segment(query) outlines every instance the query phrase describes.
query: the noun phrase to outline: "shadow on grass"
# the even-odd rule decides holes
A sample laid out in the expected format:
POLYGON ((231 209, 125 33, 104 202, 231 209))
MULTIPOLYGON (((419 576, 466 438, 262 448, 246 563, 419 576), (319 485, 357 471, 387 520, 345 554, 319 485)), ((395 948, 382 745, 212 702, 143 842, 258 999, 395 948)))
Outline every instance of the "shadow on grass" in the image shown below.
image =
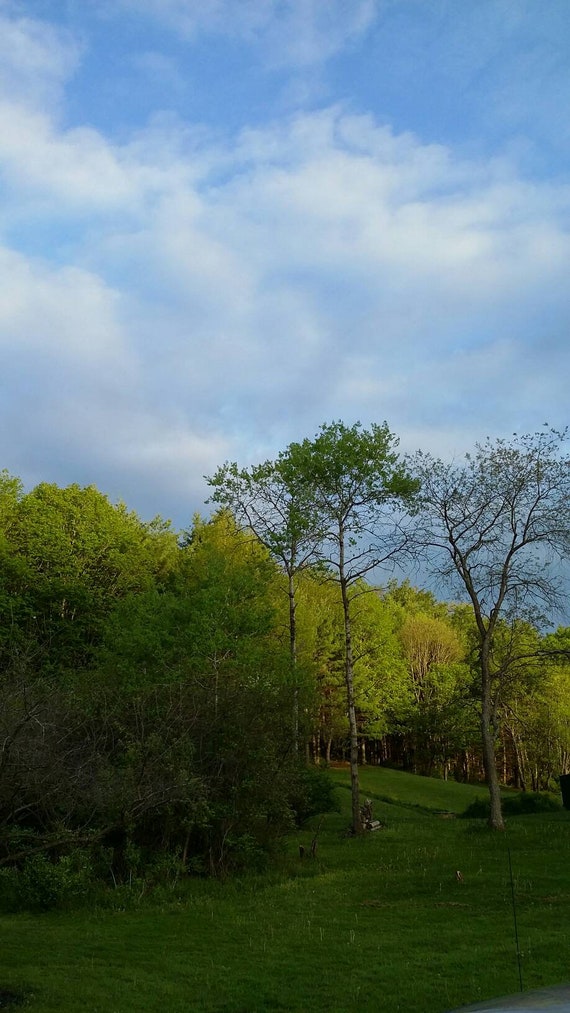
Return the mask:
POLYGON ((26 995, 23 993, 0 987, 0 1009, 6 1009, 23 1005, 26 1000, 26 995))

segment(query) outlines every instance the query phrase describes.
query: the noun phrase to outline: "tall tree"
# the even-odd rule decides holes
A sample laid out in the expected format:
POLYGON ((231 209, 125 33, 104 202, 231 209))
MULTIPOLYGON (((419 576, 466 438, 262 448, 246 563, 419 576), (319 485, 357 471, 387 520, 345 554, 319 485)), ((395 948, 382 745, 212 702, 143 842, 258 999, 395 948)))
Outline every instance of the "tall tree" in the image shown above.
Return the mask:
POLYGON ((315 561, 320 532, 318 518, 307 495, 306 487, 295 470, 289 466, 288 458, 283 455, 277 460, 240 469, 235 462, 226 462, 207 482, 214 490, 211 500, 230 510, 238 523, 250 530, 282 568, 286 576, 289 611, 289 644, 293 691, 293 744, 297 752, 299 737, 299 684, 297 666, 297 584, 299 574, 315 561))
POLYGON ((560 606, 564 593, 559 560, 567 555, 570 544, 570 520, 567 506, 570 498, 570 460, 563 450, 568 433, 547 429, 538 433, 512 437, 511 441, 488 439, 460 464, 444 462, 420 451, 411 464, 422 486, 415 528, 417 543, 425 548, 432 570, 466 596, 473 611, 477 635, 483 760, 491 801, 490 827, 504 829, 494 743, 498 732, 498 704, 501 685, 519 659, 516 649, 505 651, 504 627, 506 622, 514 629, 523 620, 536 622, 560 606))
POLYGON ((362 830, 359 801, 358 730, 355 702, 352 603, 356 595, 362 593, 362 579, 376 567, 390 565, 405 549, 408 542, 407 534, 398 519, 397 508, 416 488, 400 463, 396 449, 398 441, 385 423, 364 430, 359 422, 350 427, 339 421, 322 425, 314 439, 291 444, 280 456, 281 467, 301 478, 314 514, 320 518, 321 540, 320 551, 321 559, 338 585, 343 608, 345 677, 350 735, 350 756, 353 830, 356 834, 362 830))

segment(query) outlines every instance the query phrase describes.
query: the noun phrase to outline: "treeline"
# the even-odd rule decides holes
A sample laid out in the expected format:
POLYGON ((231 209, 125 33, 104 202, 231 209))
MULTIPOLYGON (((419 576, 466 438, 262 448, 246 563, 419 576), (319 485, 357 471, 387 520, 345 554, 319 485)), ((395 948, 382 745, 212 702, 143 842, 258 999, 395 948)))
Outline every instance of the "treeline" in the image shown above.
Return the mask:
MULTIPOLYGON (((14 869, 45 884, 47 866, 118 883, 138 874, 150 879, 169 870, 222 874, 232 868, 259 865, 286 834, 312 814, 334 804, 329 783, 319 772, 334 760, 392 764, 417 773, 475 781, 489 775, 482 733, 482 664, 490 671, 493 762, 502 781, 526 791, 555 788, 557 775, 570 769, 570 629, 549 634, 520 607, 523 570, 515 571, 515 610, 497 606, 486 615, 478 605, 491 579, 474 568, 475 548, 465 555, 483 590, 460 603, 443 603, 426 591, 388 579, 374 587, 372 566, 410 551, 422 514, 419 479, 400 464, 385 426, 366 431, 337 424, 322 428, 315 442, 293 445, 275 462, 244 471, 226 464, 210 480, 217 509, 209 521, 197 517, 181 536, 159 517, 147 524, 122 504, 114 505, 94 487, 40 485, 26 494, 18 478, 0 473, 0 883, 15 885, 14 869), (393 506, 406 503, 411 524, 393 506)), ((471 536, 476 521, 465 521, 483 484, 479 475, 468 498, 456 472, 452 493, 463 497, 455 515, 471 536)), ((495 528, 485 527, 485 561, 501 542, 494 500, 495 528)))
POLYGON ((95 874, 117 882, 170 859, 193 872, 221 872, 240 865, 255 865, 294 824, 331 803, 329 784, 305 770, 292 749, 290 728, 291 698, 287 654, 282 645, 278 575, 274 564, 224 516, 209 524, 197 520, 182 540, 159 518, 147 525, 122 505, 114 506, 96 489, 42 484, 24 496, 20 482, 3 472, 0 483, 0 666, 0 866, 19 868, 41 863, 79 852, 95 874))
MULTIPOLYGON (((390 583, 385 589, 367 590, 356 611, 357 652, 356 680, 360 762, 387 764, 415 773, 470 782, 483 782, 485 777, 481 745, 478 646, 471 611, 467 605, 440 603, 428 592, 403 584, 390 583)), ((565 629, 546 635, 523 621, 515 629, 505 624, 502 632, 505 655, 515 649, 525 656, 503 681, 496 699, 496 757, 502 783, 524 791, 558 790, 557 775, 570 771, 570 664, 565 656, 570 645, 570 630, 565 629)), ((316 674, 319 706, 318 722, 314 722, 309 754, 317 763, 347 756, 346 718, 343 709, 340 665, 335 679, 330 681, 334 665, 328 664, 316 674)))
MULTIPOLYGON (((244 468, 228 461, 209 480, 213 501, 227 508, 281 566, 287 578, 291 668, 297 665, 297 607, 300 576, 310 567, 320 566, 336 590, 342 613, 342 651, 349 735, 353 833, 362 833, 358 767, 362 743, 362 705, 357 684, 355 635, 358 604, 370 575, 389 572, 396 564, 420 562, 440 586, 455 591, 467 605, 473 690, 477 697, 482 765, 490 798, 489 826, 504 830, 497 748, 499 738, 509 728, 516 760, 516 779, 524 784, 528 753, 518 739, 521 709, 510 707, 508 723, 501 720, 511 687, 523 685, 533 661, 570 658, 566 642, 540 643, 531 634, 568 599, 561 572, 570 555, 570 459, 564 450, 568 432, 552 429, 478 444, 461 462, 443 461, 421 451, 403 458, 397 452, 398 441, 385 423, 350 427, 340 421, 322 425, 314 438, 291 444, 272 461, 244 468)), ((421 724, 425 717, 430 750, 437 751, 445 772, 458 743, 451 745, 448 728, 438 744, 437 729, 438 711, 426 712, 426 699, 435 695, 421 687, 422 676, 417 680, 414 716, 423 715, 410 741, 413 754, 423 752, 421 724)), ((503 742, 503 778, 508 774, 507 742, 503 742)), ((466 774, 472 767, 469 751, 463 749, 466 774)), ((536 783, 540 777, 538 764, 530 762, 536 783)), ((416 648, 409 642, 410 659, 416 648)), ((428 612, 424 620, 438 618, 428 612)))

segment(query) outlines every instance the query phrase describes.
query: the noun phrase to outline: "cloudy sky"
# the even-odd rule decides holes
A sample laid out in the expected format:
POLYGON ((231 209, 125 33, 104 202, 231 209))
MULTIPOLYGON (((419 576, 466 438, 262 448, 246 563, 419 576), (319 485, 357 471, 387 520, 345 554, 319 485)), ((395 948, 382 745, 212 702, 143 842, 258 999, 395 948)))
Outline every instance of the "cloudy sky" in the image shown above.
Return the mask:
POLYGON ((0 0, 0 290, 1 464, 30 486, 40 481, 92 483, 148 518, 159 512, 183 528, 208 494, 203 477, 228 458, 247 464, 274 454, 292 440, 312 436, 323 421, 387 421, 406 451, 421 447, 443 455, 461 454, 477 439, 567 423, 570 370, 570 2, 563 0, 0 0))

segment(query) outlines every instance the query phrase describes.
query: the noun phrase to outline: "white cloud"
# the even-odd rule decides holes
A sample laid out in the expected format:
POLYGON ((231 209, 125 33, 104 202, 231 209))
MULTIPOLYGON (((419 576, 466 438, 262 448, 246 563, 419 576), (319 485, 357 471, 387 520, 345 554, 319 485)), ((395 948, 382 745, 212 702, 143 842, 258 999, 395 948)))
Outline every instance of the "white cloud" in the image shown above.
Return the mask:
POLYGON ((89 214, 93 211, 120 207, 125 214, 137 207, 141 198, 162 185, 162 174, 159 166, 150 166, 130 155, 128 148, 115 147, 92 128, 80 128, 59 131, 46 113, 3 101, 0 105, 0 161, 7 182, 24 196, 26 191, 45 195, 58 202, 52 209, 56 215, 69 207, 77 214, 89 214))
POLYGON ((46 406, 45 417, 51 441, 56 439, 65 445, 66 455, 74 462, 85 460, 85 447, 91 447, 87 466, 105 479, 104 490, 114 498, 140 503, 147 516, 166 511, 169 503, 176 503, 179 518, 185 514, 190 519, 193 504, 200 504, 203 498, 203 475, 214 471, 220 462, 227 458, 230 446, 227 436, 212 426, 202 427, 178 412, 160 411, 144 402, 144 397, 128 395, 113 399, 107 403, 94 393, 86 401, 70 388, 58 400, 46 406))
POLYGON ((568 287, 570 192, 567 187, 521 180, 507 160, 486 163, 458 158, 444 145, 427 145, 338 107, 301 115, 265 129, 247 130, 224 145, 172 118, 160 117, 122 146, 91 129, 64 130, 43 110, 6 101, 1 108, 0 159, 12 196, 3 218, 14 247, 1 249, 0 352, 13 394, 4 416, 10 436, 2 450, 9 467, 14 455, 28 461, 30 474, 62 457, 96 472, 85 479, 118 496, 144 486, 151 511, 171 509, 160 504, 160 492, 195 508, 204 489, 201 476, 226 457, 252 460, 314 430, 324 418, 386 418, 402 438, 437 449, 488 431, 522 412, 543 414, 546 397, 555 411, 566 410, 560 378, 568 373, 567 331, 570 315, 568 287), (52 229, 40 256, 29 254, 15 226, 43 218, 52 229), (22 399, 34 400, 26 425, 17 425, 22 399), (536 350, 548 339, 556 372, 536 350), (46 262, 56 245, 61 264, 46 262))
POLYGON ((53 108, 61 98, 63 85, 77 67, 81 50, 77 41, 69 32, 56 28, 49 23, 34 18, 11 16, 0 11, 0 93, 5 99, 9 98, 44 108, 53 108))
POLYGON ((358 150, 346 144, 345 137, 363 126, 358 119, 333 110, 317 115, 305 115, 294 121, 288 134, 262 132, 244 137, 238 150, 246 165, 248 146, 252 152, 248 168, 210 197, 209 227, 231 244, 234 236, 247 248, 249 263, 255 258, 261 272, 316 271, 315 290, 331 275, 368 286, 372 296, 374 283, 389 287, 399 280, 426 299, 425 284, 430 285, 434 299, 445 293, 450 306, 462 301, 510 301, 523 282, 537 289, 547 275, 562 276, 569 248, 566 226, 570 209, 570 191, 531 185, 505 173, 505 167, 455 162, 443 148, 425 147, 409 137, 395 138, 388 131, 367 126, 368 144, 362 129, 358 150))
POLYGON ((0 273, 2 277, 2 291, 0 297, 0 347, 4 353, 29 353, 34 358, 39 355, 58 361, 72 362, 87 370, 91 369, 127 372, 130 366, 127 340, 118 319, 119 295, 106 286, 102 279, 74 266, 55 269, 5 248, 0 248, 0 273))
POLYGON ((228 438, 212 424, 192 423, 192 413, 151 388, 152 359, 160 360, 160 348, 155 339, 151 350, 140 347, 122 295, 108 287, 100 277, 75 267, 55 268, 0 247, 0 272, 3 282, 0 298, 0 368, 3 380, 0 450, 3 465, 32 485, 40 480, 94 482, 114 499, 124 498, 148 516, 165 510, 178 496, 182 505, 200 502, 203 473, 213 471, 228 449, 228 438))

